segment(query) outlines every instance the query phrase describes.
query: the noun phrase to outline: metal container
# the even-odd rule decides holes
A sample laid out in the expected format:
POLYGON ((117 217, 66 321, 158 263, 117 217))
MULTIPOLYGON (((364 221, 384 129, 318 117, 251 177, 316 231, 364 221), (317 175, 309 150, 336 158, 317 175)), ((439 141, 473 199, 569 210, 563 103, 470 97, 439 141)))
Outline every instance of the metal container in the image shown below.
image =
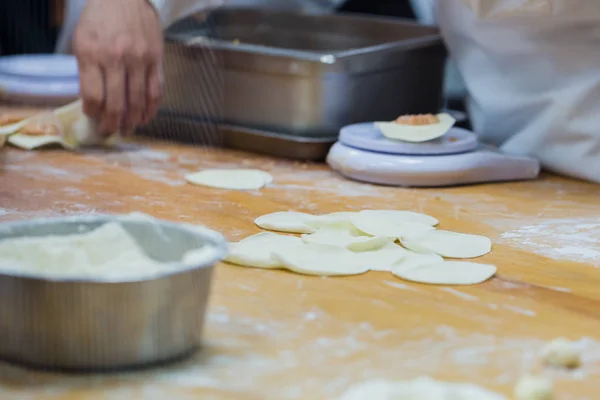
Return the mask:
POLYGON ((140 367, 178 359, 194 352, 200 344, 205 312, 209 295, 213 265, 226 254, 226 242, 218 233, 199 227, 131 216, 94 216, 47 219, 0 224, 0 240, 25 236, 66 235, 92 230, 110 221, 119 221, 151 258, 163 262, 176 263, 164 274, 117 281, 105 279, 92 280, 88 277, 50 278, 25 274, 0 274, 0 359, 39 368, 71 370, 101 370, 140 367), (205 249, 198 265, 187 266, 180 262, 184 253, 194 249, 205 249))
POLYGON ((304 137, 277 133, 230 125, 217 125, 214 130, 205 126, 205 121, 187 117, 172 115, 160 111, 152 122, 146 126, 138 130, 138 134, 149 137, 168 141, 174 139, 179 142, 212 146, 219 146, 300 161, 324 161, 331 147, 337 140, 337 136, 327 137, 304 137), (213 131, 213 135, 206 134, 213 131))
POLYGON ((398 19, 332 14, 307 14, 247 8, 222 8, 207 15, 199 14, 183 20, 169 28, 167 34, 165 71, 166 89, 162 110, 211 119, 222 117, 225 124, 294 135, 318 137, 337 136, 341 127, 352 123, 393 119, 402 114, 437 112, 442 105, 444 67, 446 52, 437 29, 398 19), (223 115, 212 115, 198 102, 199 94, 206 92, 208 84, 214 91, 217 84, 223 93, 223 115), (222 82, 209 82, 201 77, 217 64, 223 74, 222 82))

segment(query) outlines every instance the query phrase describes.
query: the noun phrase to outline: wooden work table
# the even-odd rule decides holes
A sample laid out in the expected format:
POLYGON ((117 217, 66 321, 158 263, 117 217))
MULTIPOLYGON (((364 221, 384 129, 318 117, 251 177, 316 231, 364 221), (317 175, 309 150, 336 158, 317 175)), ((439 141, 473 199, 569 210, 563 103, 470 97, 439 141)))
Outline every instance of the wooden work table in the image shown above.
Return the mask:
POLYGON ((143 212, 160 218, 204 224, 235 241, 259 231, 252 219, 269 212, 289 210, 316 213, 366 209, 403 209, 425 212, 439 219, 441 228, 490 236, 494 244, 493 252, 480 260, 498 265, 498 276, 482 285, 466 287, 442 287, 406 283, 387 273, 370 272, 361 276, 342 278, 316 278, 285 272, 220 265, 217 270, 206 327, 206 348, 192 360, 161 369, 125 374, 87 377, 29 372, 9 365, 0 366, 0 399, 88 399, 332 399, 354 382, 372 378, 408 379, 426 374, 442 380, 471 382, 508 395, 518 377, 533 368, 538 350, 548 340, 561 336, 582 341, 584 366, 575 372, 553 371, 559 400, 600 399, 600 190, 600 186, 545 175, 539 181, 439 189, 404 189, 380 187, 343 180, 325 166, 284 161, 242 152, 142 142, 124 145, 117 151, 73 153, 61 150, 28 152, 5 147, 0 152, 0 221, 100 212, 113 213, 143 212), (228 191, 186 185, 183 174, 204 168, 236 166, 262 168, 276 177, 272 186, 253 192, 228 191))

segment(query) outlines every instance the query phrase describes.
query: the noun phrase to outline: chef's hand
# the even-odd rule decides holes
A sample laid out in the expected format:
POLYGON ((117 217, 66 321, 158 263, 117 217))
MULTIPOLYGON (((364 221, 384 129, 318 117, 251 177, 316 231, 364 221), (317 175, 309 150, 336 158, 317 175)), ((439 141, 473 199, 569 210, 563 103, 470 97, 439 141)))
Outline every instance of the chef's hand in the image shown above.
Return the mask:
POLYGON ((99 123, 99 132, 106 135, 119 131, 124 134, 130 133, 138 126, 149 122, 156 113, 162 89, 163 36, 159 17, 148 0, 87 0, 74 35, 74 52, 78 61, 80 77, 80 89, 84 112, 99 123))

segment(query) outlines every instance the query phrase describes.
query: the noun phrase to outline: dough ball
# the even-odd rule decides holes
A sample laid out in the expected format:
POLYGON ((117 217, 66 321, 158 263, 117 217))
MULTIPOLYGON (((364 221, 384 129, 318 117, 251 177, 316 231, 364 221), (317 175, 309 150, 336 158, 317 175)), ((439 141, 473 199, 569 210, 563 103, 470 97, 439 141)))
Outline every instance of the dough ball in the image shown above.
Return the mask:
POLYGON ((192 184, 221 189, 240 190, 254 190, 259 189, 267 185, 273 181, 272 176, 264 171, 253 169, 207 169, 198 172, 186 175, 185 179, 192 184))
POLYGON ((553 385, 551 380, 547 378, 539 376, 525 376, 520 379, 515 387, 514 394, 514 400, 553 400, 553 385))
POLYGON ((570 368, 576 368, 580 366, 581 362, 581 355, 579 350, 574 343, 564 338, 557 338, 546 344, 546 346, 542 349, 541 356, 542 360, 547 364, 557 367, 570 368))
POLYGON ((282 232, 293 233, 312 233, 318 230, 307 223, 313 216, 309 214, 297 212, 274 212, 276 213, 267 214, 259 217, 254 221, 257 226, 264 229, 282 232))
POLYGON ((475 258, 485 255, 491 251, 491 240, 483 236, 466 234, 440 230, 425 231, 422 235, 415 235, 402 240, 402 244, 407 248, 416 252, 423 253, 432 253, 449 258, 475 258))

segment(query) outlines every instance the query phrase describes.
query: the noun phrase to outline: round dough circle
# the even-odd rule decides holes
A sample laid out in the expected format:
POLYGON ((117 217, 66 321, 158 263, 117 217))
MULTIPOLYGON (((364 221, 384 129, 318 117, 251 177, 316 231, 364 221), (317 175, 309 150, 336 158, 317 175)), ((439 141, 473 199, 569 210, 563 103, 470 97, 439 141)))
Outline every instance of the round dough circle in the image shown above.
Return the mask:
POLYGON ((414 282, 429 284, 444 285, 472 285, 481 283, 492 277, 496 272, 496 267, 492 265, 458 261, 436 261, 438 262, 424 264, 411 268, 401 267, 402 263, 398 266, 392 267, 392 273, 399 278, 414 282))
POLYGON ((306 223, 314 216, 309 214, 297 212, 276 212, 261 216, 255 219, 255 224, 261 228, 275 231, 291 233, 313 233, 318 230, 306 223))
POLYGON ((365 260, 355 257, 355 253, 343 248, 339 247, 316 244, 304 244, 277 250, 273 252, 274 256, 280 261, 283 266, 292 271, 299 273, 308 275, 329 276, 359 275, 366 272, 370 269, 365 262, 365 260))
POLYGON ((424 254, 414 253, 405 249, 406 256, 402 259, 395 263, 390 270, 396 275, 402 271, 420 267, 426 265, 435 264, 444 262, 444 259, 440 256, 433 254, 424 254))
POLYGON ((207 169, 198 172, 186 175, 185 179, 190 183, 197 185, 223 189, 242 190, 254 190, 259 189, 272 182, 273 178, 267 172, 255 169, 207 169))
POLYGON ((432 226, 438 225, 439 221, 435 218, 431 216, 425 214, 404 210, 363 210, 359 213, 394 221, 393 222, 397 223, 412 222, 416 222, 432 226))
POLYGON ((242 266, 260 268, 280 268, 282 266, 278 259, 272 256, 272 252, 277 249, 283 249, 303 243, 299 237, 280 235, 269 232, 263 232, 246 238, 239 242, 229 244, 229 252, 224 261, 234 264, 242 266))
POLYGON ((361 212, 351 217, 351 221, 356 228, 365 233, 374 236, 382 236, 401 240, 415 235, 419 236, 426 232, 436 230, 431 226, 420 222, 406 221, 399 221, 388 218, 382 215, 374 215, 370 213, 361 212))
POLYGON ((315 228, 319 229, 328 227, 345 228, 354 228, 351 222, 351 218, 358 213, 352 212, 336 212, 332 213, 323 215, 317 215, 311 216, 311 218, 307 220, 307 224, 315 228))
POLYGON ((447 258, 473 258, 485 255, 491 251, 491 240, 484 236, 465 234, 441 230, 432 230, 419 235, 405 238, 402 243, 405 247, 416 252, 425 253, 434 253, 447 258))
POLYGON ((465 400, 506 400, 505 397, 474 385, 463 383, 453 383, 437 381, 427 377, 423 377, 408 381, 397 381, 375 380, 357 384, 344 393, 339 400, 438 400, 442 399, 465 400))
POLYGON ((393 242, 388 240, 388 243, 384 246, 374 250, 355 253, 355 257, 358 259, 362 259, 367 266, 368 264, 370 271, 376 271, 389 272, 392 270, 392 266, 404 259, 408 255, 408 251, 393 242))

